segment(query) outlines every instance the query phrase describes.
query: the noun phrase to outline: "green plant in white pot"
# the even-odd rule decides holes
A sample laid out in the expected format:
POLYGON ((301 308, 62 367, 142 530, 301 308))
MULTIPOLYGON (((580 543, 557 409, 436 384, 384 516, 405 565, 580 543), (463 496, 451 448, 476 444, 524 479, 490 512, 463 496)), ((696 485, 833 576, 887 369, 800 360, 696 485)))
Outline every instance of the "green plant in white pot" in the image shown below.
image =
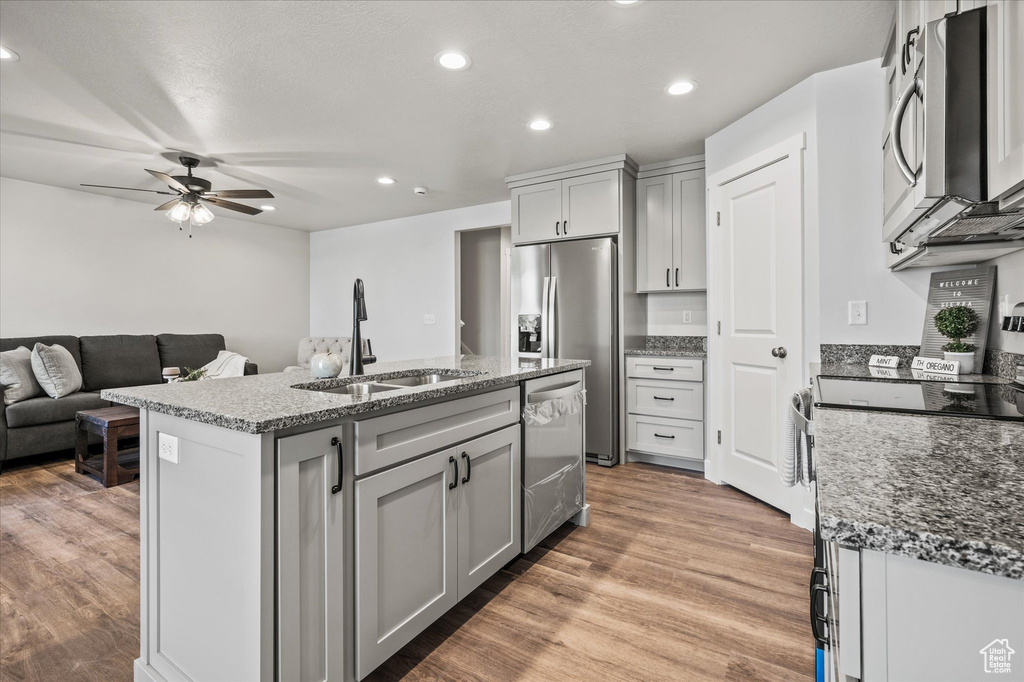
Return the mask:
POLYGON ((974 370, 976 345, 962 341, 972 336, 978 331, 980 324, 979 317, 973 308, 962 306, 955 306, 941 309, 934 317, 937 330, 951 341, 942 347, 945 360, 956 360, 960 362, 959 369, 960 374, 971 374, 974 370))

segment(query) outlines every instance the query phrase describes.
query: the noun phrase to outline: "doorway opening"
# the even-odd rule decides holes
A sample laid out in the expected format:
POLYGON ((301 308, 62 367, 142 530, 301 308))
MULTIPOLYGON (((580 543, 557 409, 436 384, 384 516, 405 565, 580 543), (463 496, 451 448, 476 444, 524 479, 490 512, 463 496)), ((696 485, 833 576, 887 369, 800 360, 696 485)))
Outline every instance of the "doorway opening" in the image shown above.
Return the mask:
POLYGON ((455 345, 456 355, 480 355, 505 357, 511 355, 510 330, 510 286, 511 226, 500 226, 455 232, 455 345))

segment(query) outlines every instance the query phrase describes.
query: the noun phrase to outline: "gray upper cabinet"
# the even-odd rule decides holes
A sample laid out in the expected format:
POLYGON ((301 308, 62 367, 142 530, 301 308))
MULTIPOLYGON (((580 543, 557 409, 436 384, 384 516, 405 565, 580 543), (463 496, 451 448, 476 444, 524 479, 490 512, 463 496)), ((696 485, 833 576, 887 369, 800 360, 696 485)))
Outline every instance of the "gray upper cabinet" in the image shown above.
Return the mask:
POLYGON ((1004 208, 1020 205, 1024 200, 1024 65, 1024 3, 1014 0, 996 0, 989 3, 987 19, 988 26, 987 41, 987 101, 988 177, 990 198, 999 200, 1004 208))
POLYGON ((457 553, 458 484, 454 450, 445 450, 355 482, 356 546, 356 678, 362 679, 444 613, 458 601, 457 553))
POLYGON ((639 292, 649 293, 673 291, 699 291, 707 288, 706 265, 705 180, 703 155, 641 168, 637 186, 637 288, 639 292))
POLYGON ((623 229, 624 213, 627 209, 632 217, 632 203, 627 208, 623 188, 625 182, 632 182, 636 174, 636 165, 626 154, 602 159, 519 175, 505 178, 512 195, 512 231, 514 244, 546 242, 604 235, 618 235, 623 229))
POLYGON ((343 494, 332 494, 332 486, 338 479, 339 456, 335 438, 343 442, 343 429, 339 426, 280 439, 277 444, 277 583, 278 679, 311 682, 344 679, 344 587, 347 577, 343 572, 343 494))

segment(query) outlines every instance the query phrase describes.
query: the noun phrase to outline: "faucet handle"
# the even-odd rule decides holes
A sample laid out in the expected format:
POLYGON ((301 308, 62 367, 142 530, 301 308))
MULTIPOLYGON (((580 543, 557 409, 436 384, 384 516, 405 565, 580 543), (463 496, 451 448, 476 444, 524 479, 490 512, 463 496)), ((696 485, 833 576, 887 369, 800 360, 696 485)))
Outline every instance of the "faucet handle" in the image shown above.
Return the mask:
POLYGON ((372 354, 372 348, 370 339, 366 339, 367 354, 362 356, 362 360, 363 364, 371 364, 375 363, 377 359, 375 355, 372 354))

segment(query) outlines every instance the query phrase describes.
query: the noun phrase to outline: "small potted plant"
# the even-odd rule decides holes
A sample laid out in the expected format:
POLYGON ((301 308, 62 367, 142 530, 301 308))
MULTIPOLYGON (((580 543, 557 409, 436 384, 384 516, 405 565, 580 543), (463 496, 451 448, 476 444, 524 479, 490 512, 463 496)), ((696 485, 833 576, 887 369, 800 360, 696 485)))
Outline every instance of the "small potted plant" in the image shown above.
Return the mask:
POLYGON ((934 319, 938 332, 951 340, 942 347, 944 354, 944 359, 950 361, 955 360, 959 361, 959 373, 964 374, 972 374, 974 369, 976 346, 962 340, 973 336, 979 329, 980 321, 974 309, 966 306, 952 306, 941 310, 935 315, 934 319))

